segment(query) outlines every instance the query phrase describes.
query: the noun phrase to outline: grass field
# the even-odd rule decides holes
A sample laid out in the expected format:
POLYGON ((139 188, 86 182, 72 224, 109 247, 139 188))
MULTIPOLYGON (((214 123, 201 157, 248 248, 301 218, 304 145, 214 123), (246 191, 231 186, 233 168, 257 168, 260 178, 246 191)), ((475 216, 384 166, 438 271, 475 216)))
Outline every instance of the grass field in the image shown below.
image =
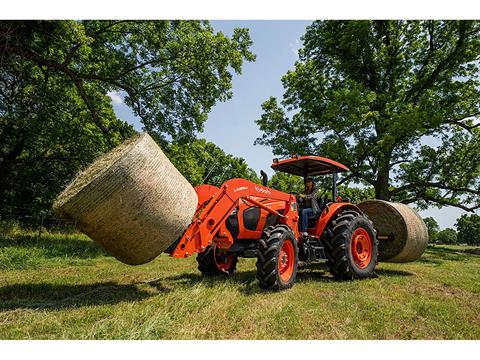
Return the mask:
POLYGON ((297 282, 292 289, 279 293, 267 293, 259 290, 255 278, 255 260, 241 259, 236 273, 229 279, 220 278, 204 279, 198 273, 194 257, 184 260, 175 259, 162 255, 150 264, 133 267, 124 265, 107 255, 84 235, 44 234, 18 232, 0 239, 0 339, 419 339, 480 339, 480 254, 473 248, 446 246, 431 246, 420 261, 407 264, 378 264, 378 278, 351 282, 337 282, 322 267, 299 271, 297 282))

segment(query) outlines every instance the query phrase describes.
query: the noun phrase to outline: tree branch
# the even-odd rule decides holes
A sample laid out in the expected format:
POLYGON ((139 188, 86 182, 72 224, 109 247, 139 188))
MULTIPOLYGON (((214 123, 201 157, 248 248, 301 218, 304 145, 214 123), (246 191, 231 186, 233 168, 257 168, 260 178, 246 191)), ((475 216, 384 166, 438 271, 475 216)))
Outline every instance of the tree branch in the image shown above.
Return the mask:
POLYGON ((403 159, 401 160, 400 160, 393 162, 390 163, 389 166, 391 168, 396 165, 400 164, 401 163, 405 163, 413 161, 410 159, 403 159))
MULTIPOLYGON (((412 101, 415 105, 417 103, 422 93, 433 85, 440 74, 444 70, 453 63, 456 57, 465 43, 466 33, 466 22, 460 22, 459 35, 454 49, 448 56, 438 63, 436 67, 423 83, 420 83, 422 79, 414 84, 411 89, 407 92, 406 99, 407 103, 412 97, 412 101)), ((423 78, 423 75, 419 77, 423 78)))
POLYGON ((472 133, 472 130, 478 127, 480 127, 480 122, 474 125, 469 125, 462 122, 463 121, 469 118, 475 117, 480 115, 480 111, 476 113, 472 114, 462 117, 464 118, 450 119, 446 120, 445 123, 446 123, 458 126, 472 133))
MULTIPOLYGON (((354 176, 367 182, 373 186, 375 181, 365 174, 362 174, 351 168, 356 165, 350 163, 346 165, 348 165, 350 169, 350 171, 354 176)), ((336 129, 332 128, 333 133, 337 136, 342 146, 346 152, 350 152, 345 142, 345 137, 340 134, 336 129)))
POLYGON ((445 185, 440 182, 417 182, 398 187, 391 191, 392 194, 396 194, 402 191, 416 188, 421 187, 425 188, 429 187, 456 192, 463 192, 472 194, 476 195, 480 195, 480 190, 474 190, 469 188, 465 188, 461 187, 457 188, 445 185))

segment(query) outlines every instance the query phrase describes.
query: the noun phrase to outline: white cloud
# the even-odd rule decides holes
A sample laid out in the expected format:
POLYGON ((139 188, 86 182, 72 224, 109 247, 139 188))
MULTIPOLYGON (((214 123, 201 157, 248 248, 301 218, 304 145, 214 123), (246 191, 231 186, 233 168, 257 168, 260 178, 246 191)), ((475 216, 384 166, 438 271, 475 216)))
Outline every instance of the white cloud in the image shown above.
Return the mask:
POLYGON ((123 104, 123 96, 119 93, 121 92, 113 91, 109 91, 106 95, 110 97, 113 104, 115 105, 119 105, 123 104))

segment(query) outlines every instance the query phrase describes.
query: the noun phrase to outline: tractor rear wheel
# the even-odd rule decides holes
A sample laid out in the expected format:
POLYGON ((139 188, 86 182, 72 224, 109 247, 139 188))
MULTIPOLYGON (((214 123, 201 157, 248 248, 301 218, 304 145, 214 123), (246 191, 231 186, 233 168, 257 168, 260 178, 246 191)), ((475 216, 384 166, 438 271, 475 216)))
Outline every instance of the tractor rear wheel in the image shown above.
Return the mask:
POLYGON ((198 268, 203 276, 229 275, 233 273, 236 269, 237 261, 238 261, 237 256, 227 254, 221 251, 213 245, 208 247, 205 251, 197 255, 198 268))
POLYGON ((378 241, 372 223, 365 214, 354 210, 347 210, 338 214, 330 223, 327 229, 327 237, 324 242, 325 252, 328 260, 327 263, 330 271, 335 278, 342 280, 351 280, 372 277, 377 262, 378 252, 378 241))
POLYGON ((285 225, 277 225, 266 228, 259 242, 258 255, 256 264, 257 270, 257 277, 259 281, 259 286, 263 289, 276 291, 290 288, 295 283, 298 267, 298 245, 293 233, 289 227, 285 225))

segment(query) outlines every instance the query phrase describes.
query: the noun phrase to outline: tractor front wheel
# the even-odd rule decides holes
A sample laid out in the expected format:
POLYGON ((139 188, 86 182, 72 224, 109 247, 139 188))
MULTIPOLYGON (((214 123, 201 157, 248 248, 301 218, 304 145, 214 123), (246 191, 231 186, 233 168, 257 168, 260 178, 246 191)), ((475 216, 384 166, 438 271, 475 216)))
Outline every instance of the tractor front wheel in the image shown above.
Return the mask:
POLYGON ((208 247, 205 251, 197 255, 198 268, 203 276, 229 275, 233 273, 236 269, 237 261, 238 261, 237 256, 228 254, 220 250, 213 245, 208 247))
POLYGON ((259 286, 264 289, 277 291, 289 288, 295 283, 298 267, 298 245, 293 233, 289 227, 285 225, 279 225, 267 228, 259 242, 258 254, 256 266, 257 266, 257 277, 259 281, 259 286))
POLYGON ((332 275, 336 278, 342 280, 351 280, 372 277, 377 262, 378 252, 378 242, 375 231, 371 222, 365 214, 352 210, 348 210, 340 213, 329 225, 327 229, 328 235, 324 242, 325 250, 328 260, 327 264, 332 275))

